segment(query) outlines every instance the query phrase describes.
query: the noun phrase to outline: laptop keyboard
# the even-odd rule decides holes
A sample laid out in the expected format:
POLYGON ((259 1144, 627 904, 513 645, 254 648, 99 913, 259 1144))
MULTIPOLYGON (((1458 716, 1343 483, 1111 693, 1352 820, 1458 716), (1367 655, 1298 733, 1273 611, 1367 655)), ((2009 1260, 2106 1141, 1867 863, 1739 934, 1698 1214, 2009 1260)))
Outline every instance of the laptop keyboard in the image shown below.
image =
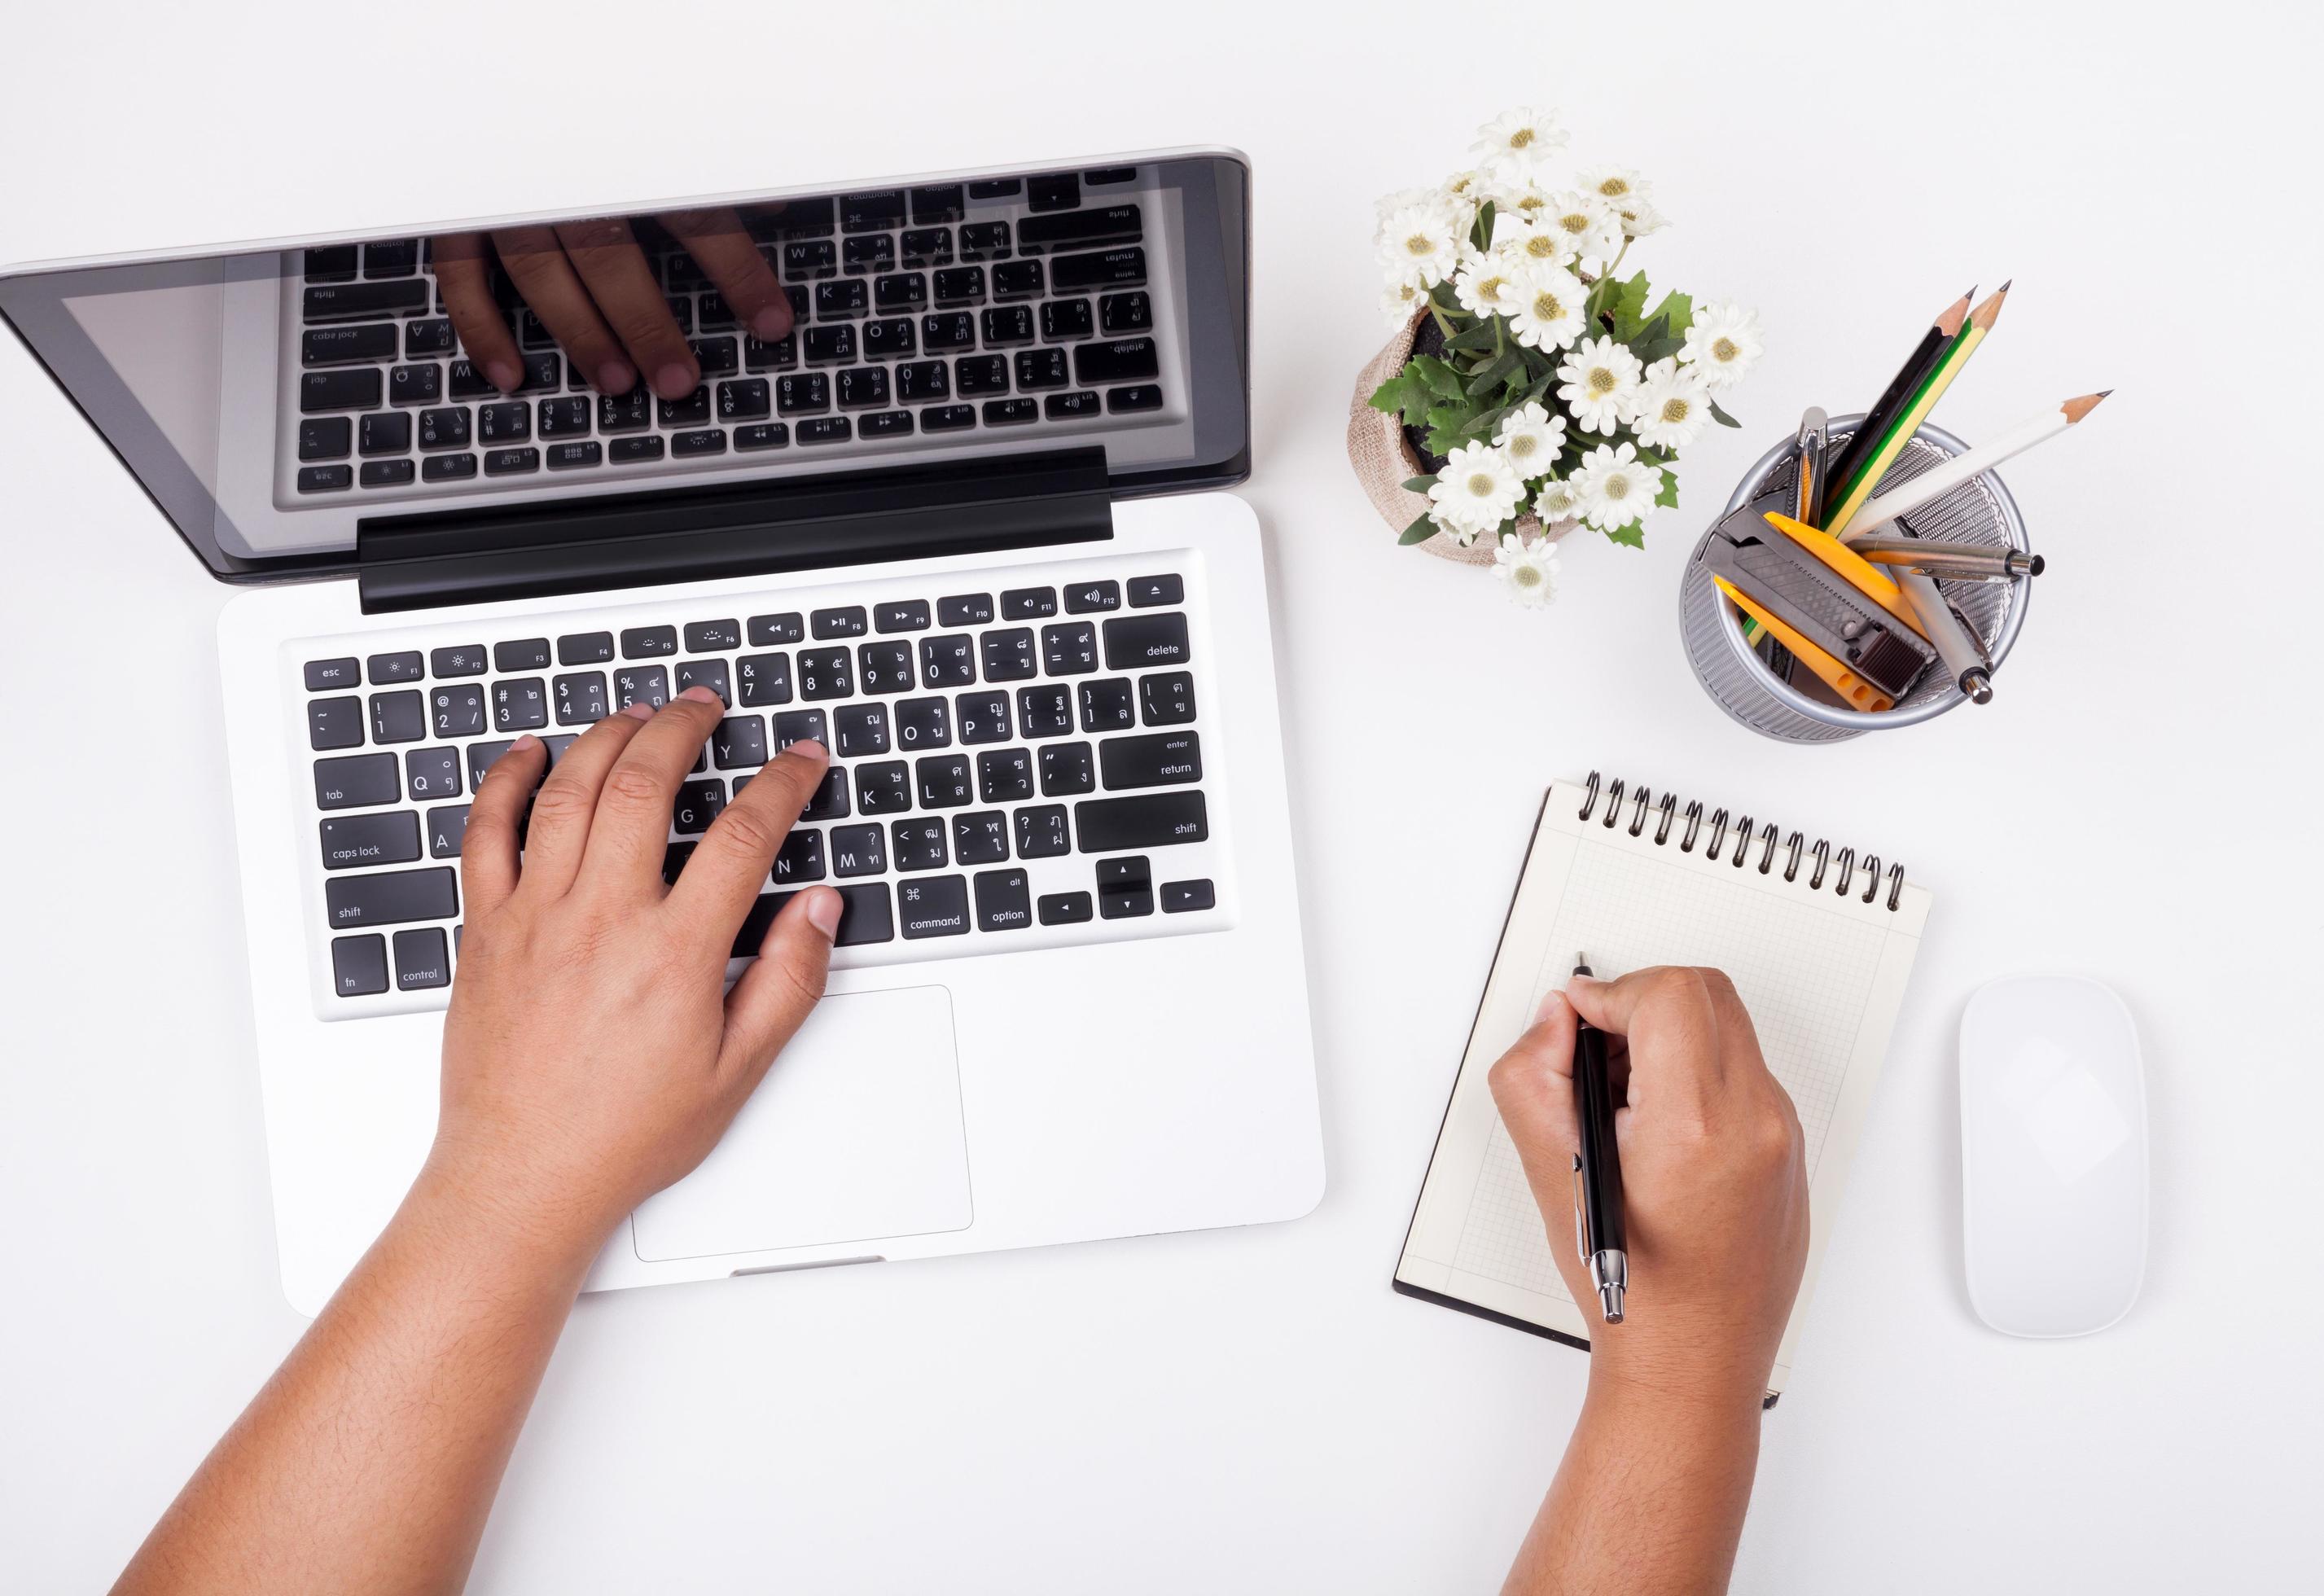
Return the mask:
POLYGON ((295 279, 296 495, 378 497, 560 476, 645 475, 752 457, 925 438, 943 442, 1157 416, 1167 407, 1148 259, 1150 217, 1136 189, 1084 194, 1084 180, 1127 184, 1136 173, 1122 171, 884 190, 796 201, 745 221, 791 301, 797 323, 789 337, 766 343, 745 333, 684 247, 646 218, 632 222, 702 371, 702 384, 680 401, 658 400, 641 383, 621 396, 595 393, 496 269, 494 291, 525 357, 522 392, 504 396, 466 357, 431 272, 428 241, 407 239, 304 250, 295 279))
POLYGON ((526 617, 490 628, 450 623, 409 637, 384 631, 287 645, 284 661, 303 705, 317 831, 310 879, 327 1017, 442 1004, 458 956, 461 906, 456 864, 471 797, 484 771, 519 733, 540 735, 554 762, 593 722, 639 701, 658 705, 697 683, 719 692, 729 710, 676 796, 663 875, 675 882, 701 835, 761 765, 792 741, 821 740, 833 754, 832 769, 779 853, 735 949, 753 951, 783 900, 809 883, 830 883, 844 897, 836 967, 1202 930, 1220 925, 1230 895, 1204 773, 1203 732, 1215 722, 1201 620, 1198 557, 1182 551, 876 582, 526 617))

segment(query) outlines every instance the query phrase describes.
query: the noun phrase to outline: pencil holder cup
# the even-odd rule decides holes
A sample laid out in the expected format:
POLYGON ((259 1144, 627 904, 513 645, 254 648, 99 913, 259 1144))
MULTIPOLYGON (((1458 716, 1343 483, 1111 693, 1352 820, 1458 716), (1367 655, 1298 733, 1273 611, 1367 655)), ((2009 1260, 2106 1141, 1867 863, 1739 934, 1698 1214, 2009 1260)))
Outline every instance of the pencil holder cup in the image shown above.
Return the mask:
MULTIPOLYGON (((1687 561, 1680 593, 1682 636, 1691 668, 1711 697, 1729 716, 1755 732, 1784 743, 1821 743, 1926 722, 1967 700, 1942 669, 1931 669, 1895 706, 1878 713, 1849 709, 1777 678, 1744 637, 1742 613, 1715 587, 1706 559, 1711 533, 1708 529, 1687 561)), ((1911 514, 1912 529, 1923 538, 2031 550, 2020 512, 1998 476, 1987 471, 1911 514)), ((2023 624, 2031 582, 2021 577, 2006 583, 1949 583, 1944 590, 1984 643, 1997 676, 2023 624)), ((1794 502, 1797 456, 1794 441, 1788 439, 1768 451, 1738 484, 1719 519, 1748 505, 1789 512, 1794 502)), ((1877 492, 1888 492, 1968 447, 1946 431, 1923 424, 1882 476, 1877 492)), ((1862 417, 1834 418, 1829 434, 1835 451, 1862 417)))

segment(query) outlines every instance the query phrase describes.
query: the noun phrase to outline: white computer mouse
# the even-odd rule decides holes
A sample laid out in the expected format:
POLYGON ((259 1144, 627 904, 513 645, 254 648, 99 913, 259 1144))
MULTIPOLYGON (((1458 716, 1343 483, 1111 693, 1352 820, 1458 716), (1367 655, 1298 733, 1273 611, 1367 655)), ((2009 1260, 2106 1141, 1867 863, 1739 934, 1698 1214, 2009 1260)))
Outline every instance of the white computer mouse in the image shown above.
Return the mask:
POLYGON ((2126 1315, 2143 1286, 2148 1229, 2148 1133, 2140 1047, 2133 1019, 2117 994, 2099 982, 2074 976, 2015 976, 1993 981, 1973 994, 1962 1016, 1960 1041, 1965 1259, 1970 1302, 1981 1319, 1998 1331, 2026 1337, 2071 1337, 2104 1330, 2126 1315))

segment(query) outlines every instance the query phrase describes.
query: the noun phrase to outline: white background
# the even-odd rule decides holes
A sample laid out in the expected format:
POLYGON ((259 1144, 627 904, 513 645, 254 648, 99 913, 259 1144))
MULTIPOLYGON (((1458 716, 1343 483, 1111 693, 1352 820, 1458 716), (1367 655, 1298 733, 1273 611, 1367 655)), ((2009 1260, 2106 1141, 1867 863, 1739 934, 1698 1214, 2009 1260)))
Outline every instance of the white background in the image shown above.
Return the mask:
MULTIPOLYGON (((1290 1226, 609 1295, 581 1303, 518 1450, 475 1570, 477 1590, 1472 1591, 1494 1585, 1556 1461, 1584 1381, 1580 1353, 1391 1294, 1387 1284, 1541 787, 1598 766, 1904 858, 1938 903, 1786 1398, 1770 1420, 1735 1587, 1757 1591, 2312 1589, 2320 1453, 2318 931, 2314 417, 2319 404, 2311 51, 2292 40, 2293 6, 1459 6, 552 8, 530 24, 412 3, 380 8, 10 6, 0 121, 0 260, 73 255, 1217 140, 1256 165, 1256 507, 1268 533, 1332 1187, 1316 1214, 1290 1226), (1643 167, 1675 226, 1634 253, 1657 282, 1759 307, 1769 353, 1729 406, 1747 425, 1696 446, 1643 554, 1576 537, 1554 611, 1520 613, 1480 574, 1397 549, 1356 490, 1342 453, 1349 383, 1379 344, 1370 200, 1460 166, 1473 125, 1528 99, 1561 105, 1578 155, 1643 167), (2068 394, 2116 386, 2092 420, 2005 472, 2052 567, 1993 706, 1831 749, 1779 747, 1729 724, 1697 690, 1676 642, 1682 558, 1739 473, 1810 404, 1860 409, 1936 306, 2014 275, 2006 318, 1936 419, 1972 441, 2068 394), (2046 967, 2095 973, 2126 995, 2147 1044, 2155 1207, 2146 1295, 2123 1325, 2082 1342, 2013 1342, 1975 1322, 1961 1286, 1953 1041, 1963 1000, 1989 976, 2046 967)), ((0 346, 6 880, 0 955, 0 1586, 32 1592, 98 1588, 302 1327, 277 1293, 212 652, 216 586, 19 349, 0 346)))

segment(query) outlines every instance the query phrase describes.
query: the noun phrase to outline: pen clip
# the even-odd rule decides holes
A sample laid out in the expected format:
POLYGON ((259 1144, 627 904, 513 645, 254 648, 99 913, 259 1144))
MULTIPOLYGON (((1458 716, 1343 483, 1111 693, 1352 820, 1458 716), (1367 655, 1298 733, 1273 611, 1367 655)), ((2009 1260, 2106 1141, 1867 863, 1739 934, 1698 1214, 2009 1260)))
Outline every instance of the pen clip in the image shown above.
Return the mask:
POLYGON ((1586 1200, 1582 1160, 1578 1155, 1572 1158, 1572 1173, 1576 1251, 1578 1260, 1586 1265, 1591 1257, 1587 1238, 1586 1200))

